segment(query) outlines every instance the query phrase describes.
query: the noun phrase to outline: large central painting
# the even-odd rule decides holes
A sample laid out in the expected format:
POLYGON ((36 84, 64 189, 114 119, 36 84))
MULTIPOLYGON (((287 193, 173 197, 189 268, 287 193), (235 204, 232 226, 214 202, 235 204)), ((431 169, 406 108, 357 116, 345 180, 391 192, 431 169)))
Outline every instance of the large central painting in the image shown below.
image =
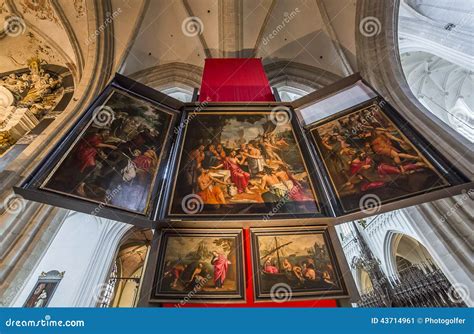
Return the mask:
POLYGON ((274 112, 208 112, 190 113, 185 123, 186 127, 170 207, 170 215, 188 214, 193 215, 269 215, 317 213, 319 209, 309 170, 306 165, 291 120, 292 113, 280 110, 278 115, 274 112))
POLYGON ((113 90, 107 98, 105 102, 95 109, 91 118, 68 151, 66 152, 42 185, 43 189, 98 203, 97 209, 90 214, 96 214, 103 206, 107 206, 121 209, 144 215, 148 213, 152 200, 153 189, 157 175, 163 151, 164 144, 167 139, 172 118, 171 113, 158 108, 146 101, 119 90, 113 90))

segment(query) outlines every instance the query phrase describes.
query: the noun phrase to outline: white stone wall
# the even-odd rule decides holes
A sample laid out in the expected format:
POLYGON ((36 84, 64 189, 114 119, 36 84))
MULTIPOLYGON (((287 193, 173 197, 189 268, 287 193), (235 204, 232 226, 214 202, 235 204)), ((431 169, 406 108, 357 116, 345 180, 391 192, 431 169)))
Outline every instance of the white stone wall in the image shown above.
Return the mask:
MULTIPOLYGON (((473 304, 471 291, 473 286, 471 276, 469 275, 470 269, 465 267, 462 263, 458 263, 446 246, 434 233, 422 233, 420 227, 428 226, 425 221, 413 215, 413 210, 402 209, 379 215, 371 219, 367 219, 367 224, 365 228, 359 226, 359 230, 376 258, 380 260, 382 270, 389 277, 397 274, 393 248, 394 244, 394 237, 401 234, 406 235, 418 241, 426 248, 436 264, 443 272, 453 286, 462 288, 464 294, 467 290, 467 304, 472 306, 473 304)), ((350 222, 336 227, 347 260, 350 266, 354 258, 361 255, 359 246, 355 241, 352 222, 350 222)), ((360 293, 362 291, 359 272, 351 267, 351 271, 360 293)))
POLYGON ((43 272, 54 270, 65 273, 54 294, 48 306, 49 307, 94 307, 99 301, 112 264, 121 241, 126 232, 130 229, 130 225, 100 218, 80 213, 72 213, 66 219, 44 255, 21 289, 11 306, 22 307, 36 283, 39 275, 43 272))

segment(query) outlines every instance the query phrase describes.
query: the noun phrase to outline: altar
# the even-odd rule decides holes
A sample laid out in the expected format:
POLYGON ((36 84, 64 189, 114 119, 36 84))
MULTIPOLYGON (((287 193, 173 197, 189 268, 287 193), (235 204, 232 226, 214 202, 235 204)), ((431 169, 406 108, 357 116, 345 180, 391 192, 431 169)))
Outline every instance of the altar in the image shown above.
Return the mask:
POLYGON ((218 306, 271 306, 278 302, 288 306, 344 306, 358 295, 334 228, 338 224, 461 193, 474 184, 453 166, 407 123, 400 114, 357 74, 291 103, 280 102, 272 93, 259 59, 207 60, 201 93, 193 102, 184 103, 118 74, 34 172, 15 191, 27 199, 155 230, 141 291, 140 306, 177 306, 211 304, 218 306), (216 72, 225 73, 227 66, 242 71, 233 78, 210 75, 216 72))

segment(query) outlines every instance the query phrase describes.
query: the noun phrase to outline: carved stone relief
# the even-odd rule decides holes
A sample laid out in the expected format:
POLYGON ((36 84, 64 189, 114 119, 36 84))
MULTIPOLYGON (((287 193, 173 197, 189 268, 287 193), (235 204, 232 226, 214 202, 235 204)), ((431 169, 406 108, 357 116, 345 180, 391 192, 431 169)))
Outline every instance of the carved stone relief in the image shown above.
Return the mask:
POLYGON ((32 58, 28 60, 28 71, 13 73, 0 78, 0 155, 7 150, 28 132, 36 126, 42 118, 48 117, 61 98, 64 92, 61 78, 46 72, 41 68, 42 64, 41 60, 37 58, 32 58))

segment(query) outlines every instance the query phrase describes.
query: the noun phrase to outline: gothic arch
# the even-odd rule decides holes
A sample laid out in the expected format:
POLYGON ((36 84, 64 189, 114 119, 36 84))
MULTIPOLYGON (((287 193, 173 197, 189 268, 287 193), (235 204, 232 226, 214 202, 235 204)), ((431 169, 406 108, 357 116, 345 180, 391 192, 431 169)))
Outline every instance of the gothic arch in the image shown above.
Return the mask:
POLYGON ((99 300, 99 305, 106 307, 133 307, 139 292, 143 271, 146 264, 150 242, 152 238, 152 231, 135 228, 130 228, 122 237, 119 243, 116 245, 115 254, 110 263, 107 278, 102 285, 106 286, 110 286, 110 300, 99 300), (133 278, 135 276, 137 280, 121 278, 133 278), (111 276, 115 273, 118 278, 111 276))
POLYGON ((306 91, 310 88, 312 90, 316 90, 333 83, 341 79, 341 77, 331 72, 312 66, 300 63, 289 61, 277 61, 264 65, 264 68, 269 80, 271 86, 276 88, 287 85, 306 91))
POLYGON ((399 276, 399 267, 396 259, 399 257, 404 259, 412 264, 416 264, 429 261, 433 261, 433 257, 429 252, 425 245, 414 236, 407 233, 393 230, 387 231, 384 241, 384 257, 387 273, 389 277, 394 277, 399 276), (400 253, 400 256, 397 255, 404 250, 400 248, 402 242, 405 247, 409 242, 414 248, 407 253, 400 253))
POLYGON ((179 87, 188 90, 193 91, 194 88, 199 88, 201 83, 202 73, 203 69, 201 67, 190 64, 176 62, 155 66, 129 75, 129 77, 153 88, 161 90, 174 87, 179 87))

